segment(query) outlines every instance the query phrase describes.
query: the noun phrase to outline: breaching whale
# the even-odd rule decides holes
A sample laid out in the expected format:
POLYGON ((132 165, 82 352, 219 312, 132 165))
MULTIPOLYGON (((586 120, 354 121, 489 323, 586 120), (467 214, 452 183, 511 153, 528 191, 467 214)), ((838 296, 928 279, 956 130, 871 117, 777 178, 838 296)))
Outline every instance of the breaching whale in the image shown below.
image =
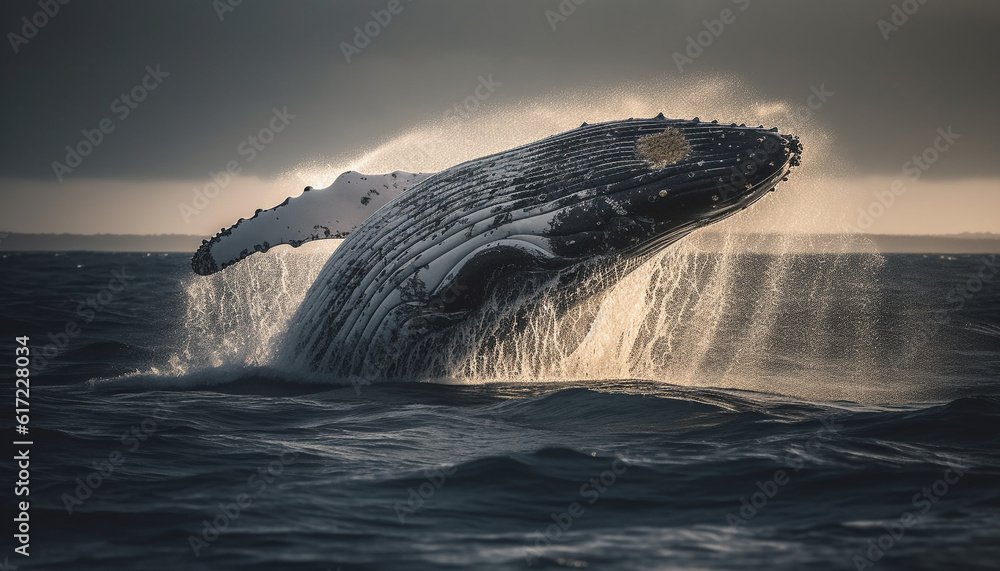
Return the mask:
POLYGON ((611 285, 601 278, 610 267, 627 271, 694 230, 727 217, 752 204, 777 186, 800 161, 801 145, 796 137, 760 127, 666 118, 662 116, 590 124, 519 147, 469 161, 433 174, 392 173, 384 175, 343 174, 329 189, 307 191, 269 210, 262 210, 204 242, 191 261, 196 274, 211 274, 252 254, 280 244, 296 246, 314 239, 345 238, 328 260, 293 318, 282 352, 295 366, 334 377, 372 379, 444 374, 458 337, 469 334, 468 321, 506 319, 516 328, 517 313, 529 306, 533 294, 547 287, 575 288, 578 296, 590 296, 611 285))

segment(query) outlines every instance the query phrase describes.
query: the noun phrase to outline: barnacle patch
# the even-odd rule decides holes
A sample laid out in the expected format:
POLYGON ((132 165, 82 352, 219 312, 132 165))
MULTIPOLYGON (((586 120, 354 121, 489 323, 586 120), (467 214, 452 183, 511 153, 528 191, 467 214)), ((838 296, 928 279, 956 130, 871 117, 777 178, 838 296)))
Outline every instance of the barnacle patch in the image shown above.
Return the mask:
POLYGON ((648 163, 651 168, 662 168, 681 161, 691 153, 691 146, 679 130, 673 128, 669 128, 660 133, 649 135, 639 138, 636 143, 636 153, 638 157, 648 163))

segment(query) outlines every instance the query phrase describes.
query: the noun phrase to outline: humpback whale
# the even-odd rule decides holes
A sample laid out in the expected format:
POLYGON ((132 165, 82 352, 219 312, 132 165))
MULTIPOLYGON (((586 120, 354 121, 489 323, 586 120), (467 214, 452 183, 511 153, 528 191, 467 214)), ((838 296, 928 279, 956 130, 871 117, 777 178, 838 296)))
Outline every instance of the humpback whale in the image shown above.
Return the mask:
POLYGON ((570 298, 591 297, 610 286, 607 276, 620 276, 691 232, 745 209, 777 186, 800 161, 802 148, 796 136, 778 134, 778 129, 668 118, 660 116, 589 124, 523 146, 471 160, 433 174, 396 172, 378 176, 347 172, 325 190, 312 189, 269 210, 262 210, 204 242, 191 261, 194 271, 205 276, 278 244, 298 245, 315 239, 344 238, 306 294, 281 351, 295 367, 349 379, 397 378, 418 375, 444 375, 456 341, 471 333, 467 323, 505 319, 514 328, 530 303, 542 303, 539 292, 554 287, 574 291, 570 298))

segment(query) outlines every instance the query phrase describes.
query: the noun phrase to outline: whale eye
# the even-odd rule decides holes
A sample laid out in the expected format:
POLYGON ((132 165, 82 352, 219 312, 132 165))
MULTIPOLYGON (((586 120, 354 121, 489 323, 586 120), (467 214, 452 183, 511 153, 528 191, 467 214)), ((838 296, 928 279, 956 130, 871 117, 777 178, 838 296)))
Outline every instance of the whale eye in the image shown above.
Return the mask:
POLYGON ((669 128, 660 133, 644 136, 636 140, 636 153, 638 158, 646 162, 651 168, 660 169, 676 163, 687 157, 691 151, 691 146, 681 132, 673 128, 669 128))

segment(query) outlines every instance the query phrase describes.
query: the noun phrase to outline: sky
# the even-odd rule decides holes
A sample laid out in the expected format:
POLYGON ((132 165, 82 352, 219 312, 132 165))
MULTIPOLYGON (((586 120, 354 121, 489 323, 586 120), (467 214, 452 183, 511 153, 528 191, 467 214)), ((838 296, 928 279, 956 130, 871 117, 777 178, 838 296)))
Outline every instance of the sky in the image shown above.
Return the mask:
POLYGON ((666 1, 497 0, 332 2, 243 0, 58 2, 58 0, 3 2, 2 139, 0 143, 0 231, 27 232, 209 234, 299 193, 304 185, 325 186, 341 171, 433 170, 590 122, 665 112, 668 116, 766 123, 800 135, 808 153, 787 197, 769 200, 763 218, 747 220, 773 230, 932 234, 1000 231, 1000 167, 993 138, 1000 130, 996 101, 1000 80, 990 60, 1000 53, 1000 3, 975 1, 770 0, 666 1))

